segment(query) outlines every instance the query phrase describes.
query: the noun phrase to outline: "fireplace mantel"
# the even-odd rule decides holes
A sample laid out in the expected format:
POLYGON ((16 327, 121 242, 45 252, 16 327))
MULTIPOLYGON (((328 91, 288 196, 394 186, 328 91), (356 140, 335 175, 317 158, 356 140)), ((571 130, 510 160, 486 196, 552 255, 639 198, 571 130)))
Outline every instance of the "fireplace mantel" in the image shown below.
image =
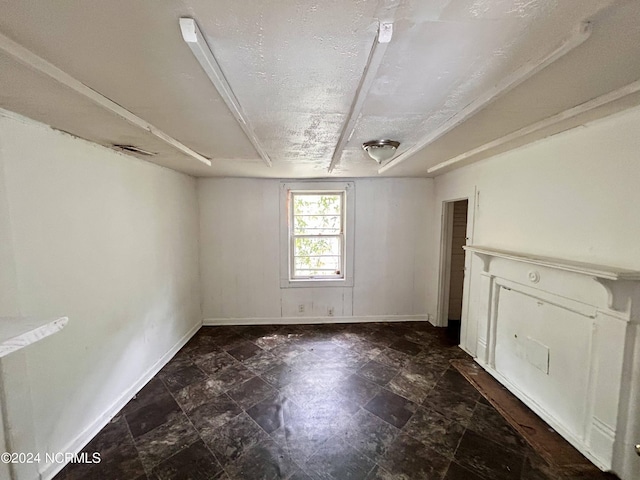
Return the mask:
POLYGON ((581 274, 600 279, 619 281, 640 281, 640 271, 637 271, 582 262, 566 260, 550 257, 541 256, 502 250, 479 246, 464 246, 463 248, 476 254, 483 259, 485 266, 485 271, 487 271, 489 263, 492 257, 498 257, 535 265, 547 267, 581 274))
MULTIPOLYGON (((639 466, 632 455, 634 438, 640 431, 638 416, 639 363, 640 275, 638 271, 478 246, 465 246, 466 250, 480 258, 483 266, 470 318, 478 324, 477 362, 554 428, 600 468, 618 473, 637 471, 639 466)), ((624 478, 640 478, 625 473, 624 478)))

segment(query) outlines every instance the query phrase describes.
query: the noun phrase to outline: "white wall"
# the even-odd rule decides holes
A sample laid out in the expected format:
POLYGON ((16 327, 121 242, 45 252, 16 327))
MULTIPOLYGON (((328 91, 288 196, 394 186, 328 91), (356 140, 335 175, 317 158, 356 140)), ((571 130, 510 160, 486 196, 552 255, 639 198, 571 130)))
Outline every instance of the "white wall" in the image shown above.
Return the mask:
MULTIPOLYGON (((12 232, 10 226, 10 217, 7 193, 5 188, 4 171, 3 164, 0 162, 0 266, 0 312, 6 316, 15 316, 19 314, 19 310, 17 302, 17 283, 15 267, 12 232)), ((3 149, 3 138, 0 134, 0 153, 3 149)))
MULTIPOLYGON (((77 442, 87 441, 133 393, 145 376, 153 373, 168 352, 200 326, 198 251, 198 208, 194 178, 122 155, 37 124, 0 117, 0 160, 4 173, 4 191, 0 197, 0 232, 5 226, 12 233, 17 306, 21 314, 48 317, 69 316, 69 323, 63 331, 23 350, 29 378, 19 380, 31 390, 36 448, 43 452, 65 452, 81 446, 77 442), (6 201, 3 215, 3 195, 6 201)), ((15 314, 16 307, 3 302, 0 315, 15 314)))
MULTIPOLYGON (((3 163, 0 161, 0 311, 3 316, 15 316, 19 314, 19 309, 17 303, 17 283, 14 260, 13 243, 9 220, 9 210, 5 188, 3 163)), ((0 452, 7 451, 4 432, 4 417, 6 414, 6 403, 4 400, 4 386, 0 378, 0 452)), ((0 463, 0 478, 10 478, 10 472, 9 465, 4 463, 0 463)), ((2 137, 0 134, 0 153, 2 150, 2 137)), ((2 360, 0 360, 0 376, 2 369, 2 360)))
POLYGON ((640 201, 640 135, 640 109, 637 108, 552 137, 436 178, 436 191, 438 202, 465 192, 473 193, 473 186, 477 185, 480 195, 475 225, 475 243, 506 249, 513 249, 595 263, 602 263, 640 270, 640 217, 636 208, 640 201))
MULTIPOLYGON (((436 178, 436 210, 440 211, 443 201, 468 196, 473 199, 475 187, 479 190, 475 211, 475 222, 472 243, 502 249, 640 270, 640 217, 638 210, 640 197, 640 109, 636 108, 449 173, 436 178)), ((473 354, 476 350, 476 332, 479 304, 479 260, 472 260, 469 312, 463 323, 463 346, 473 354)), ((629 372, 629 376, 639 389, 640 365, 635 372, 629 372)), ((640 440, 640 422, 636 419, 635 436, 640 440)), ((435 276, 431 276, 429 286, 436 289, 435 276)), ((433 230, 438 236, 441 229, 437 216, 438 227, 433 230)), ((622 349, 623 345, 610 345, 612 349, 622 349)), ((434 259, 439 254, 435 248, 434 259)), ((640 464, 634 467, 640 472, 640 464)))
POLYGON ((279 275, 279 181, 256 179, 198 179, 203 315, 211 323, 232 319, 327 316, 328 308, 333 307, 335 316, 426 316, 434 301, 428 296, 427 279, 427 257, 433 249, 430 227, 433 223, 432 179, 364 179, 355 181, 355 259, 353 288, 280 288, 279 275), (297 307, 302 303, 306 311, 300 314, 297 307))
MULTIPOLYGON (((472 242, 478 245, 640 270, 640 218, 637 207, 640 203, 640 108, 622 113, 448 173, 435 179, 436 211, 441 211, 443 201, 465 197, 473 199, 475 186, 478 191, 472 242)), ((471 336, 465 345, 472 353, 476 347, 471 310, 468 327, 471 336)), ((469 304, 474 305, 474 283, 479 266, 473 261, 469 304)), ((430 288, 437 288, 435 269, 431 269, 430 288)), ((440 234, 440 218, 436 215, 435 237, 440 234)), ((437 246, 432 256, 438 258, 437 246)))

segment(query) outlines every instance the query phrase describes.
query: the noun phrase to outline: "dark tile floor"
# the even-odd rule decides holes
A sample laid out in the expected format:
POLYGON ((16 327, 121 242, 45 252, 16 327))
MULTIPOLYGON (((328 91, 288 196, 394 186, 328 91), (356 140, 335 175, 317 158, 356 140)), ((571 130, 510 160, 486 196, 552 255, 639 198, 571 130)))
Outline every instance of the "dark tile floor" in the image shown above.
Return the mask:
POLYGON ((56 479, 285 479, 368 480, 379 479, 510 480, 605 479, 606 475, 566 477, 551 469, 449 363, 451 359, 467 357, 448 337, 446 331, 423 323, 297 326, 204 327, 85 448, 85 452, 100 452, 103 461, 96 465, 68 465, 56 479))

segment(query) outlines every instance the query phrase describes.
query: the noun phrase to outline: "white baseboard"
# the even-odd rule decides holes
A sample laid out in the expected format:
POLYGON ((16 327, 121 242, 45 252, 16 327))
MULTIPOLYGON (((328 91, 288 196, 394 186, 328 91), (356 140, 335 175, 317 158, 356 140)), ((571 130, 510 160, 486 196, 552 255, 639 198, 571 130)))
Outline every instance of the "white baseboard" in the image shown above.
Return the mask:
MULTIPOLYGON (((79 453, 112 419, 173 357, 193 336, 202 326, 199 322, 193 327, 165 354, 152 366, 108 408, 90 425, 62 449, 63 452, 79 453)), ((41 480, 50 480, 67 464, 54 463, 47 463, 39 471, 41 480)))
POLYGON ((351 323, 395 322, 420 321, 428 321, 430 315, 424 314, 422 315, 387 315, 365 316, 332 316, 314 317, 310 316, 300 317, 259 317, 251 318, 247 317, 243 318, 205 318, 202 325, 207 326, 240 325, 285 325, 308 324, 328 324, 351 323))
MULTIPOLYGON (((204 319, 203 324, 197 324, 188 331, 177 343, 150 368, 108 408, 90 425, 64 447, 61 451, 75 453, 79 453, 113 418, 172 358, 193 336, 202 326, 241 325, 297 324, 346 323, 395 322, 420 321, 429 321, 429 315, 390 315, 368 316, 318 317, 269 317, 247 318, 212 318, 204 319)), ((39 470, 40 478, 44 480, 50 480, 67 464, 47 463, 39 470)))

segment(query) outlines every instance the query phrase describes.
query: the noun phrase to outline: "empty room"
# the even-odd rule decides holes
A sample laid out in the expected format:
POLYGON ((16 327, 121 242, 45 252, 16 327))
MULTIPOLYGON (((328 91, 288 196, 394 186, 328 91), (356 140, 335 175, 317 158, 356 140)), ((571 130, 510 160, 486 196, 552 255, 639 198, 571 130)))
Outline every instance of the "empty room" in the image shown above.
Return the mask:
POLYGON ((639 480, 640 471, 640 3, 636 0, 387 0, 337 1, 137 0, 7 0, 0 7, 0 480, 278 480, 639 480))

